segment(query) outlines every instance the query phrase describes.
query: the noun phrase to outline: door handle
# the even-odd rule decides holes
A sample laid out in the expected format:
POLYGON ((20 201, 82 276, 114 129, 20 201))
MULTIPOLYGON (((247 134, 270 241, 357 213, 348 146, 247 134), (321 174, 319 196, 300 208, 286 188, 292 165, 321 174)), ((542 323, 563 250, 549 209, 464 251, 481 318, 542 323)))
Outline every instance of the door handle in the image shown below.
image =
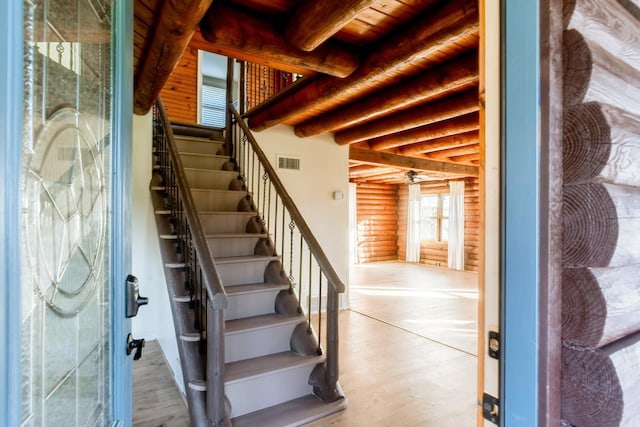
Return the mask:
POLYGON ((138 278, 130 274, 127 276, 126 283, 126 317, 128 318, 135 317, 137 314, 140 306, 148 304, 148 298, 140 296, 139 291, 138 278))

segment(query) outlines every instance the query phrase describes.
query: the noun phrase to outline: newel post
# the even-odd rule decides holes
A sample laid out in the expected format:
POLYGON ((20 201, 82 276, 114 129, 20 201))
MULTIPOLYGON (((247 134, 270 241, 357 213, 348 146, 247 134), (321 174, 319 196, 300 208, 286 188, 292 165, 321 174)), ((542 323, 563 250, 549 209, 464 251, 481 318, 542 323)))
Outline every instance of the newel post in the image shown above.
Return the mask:
POLYGON ((327 384, 330 388, 335 390, 337 385, 339 374, 339 330, 338 326, 339 306, 339 295, 336 291, 333 283, 330 283, 327 291, 327 304, 326 308, 327 314, 327 344, 326 367, 326 378, 327 384))
POLYGON ((207 352, 206 369, 207 375, 206 412, 210 425, 215 426, 225 426, 230 424, 225 408, 224 375, 224 359, 225 355, 224 338, 224 310, 216 308, 208 300, 207 305, 207 352))

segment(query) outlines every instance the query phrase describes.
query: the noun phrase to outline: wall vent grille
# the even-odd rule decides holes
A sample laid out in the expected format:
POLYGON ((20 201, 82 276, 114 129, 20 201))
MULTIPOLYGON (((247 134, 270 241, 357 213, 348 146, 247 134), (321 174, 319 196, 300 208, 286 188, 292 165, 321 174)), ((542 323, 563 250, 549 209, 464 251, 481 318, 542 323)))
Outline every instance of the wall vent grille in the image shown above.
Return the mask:
POLYGON ((300 169, 300 158, 298 158, 287 156, 281 156, 277 155, 277 161, 278 169, 297 171, 301 170, 300 169))

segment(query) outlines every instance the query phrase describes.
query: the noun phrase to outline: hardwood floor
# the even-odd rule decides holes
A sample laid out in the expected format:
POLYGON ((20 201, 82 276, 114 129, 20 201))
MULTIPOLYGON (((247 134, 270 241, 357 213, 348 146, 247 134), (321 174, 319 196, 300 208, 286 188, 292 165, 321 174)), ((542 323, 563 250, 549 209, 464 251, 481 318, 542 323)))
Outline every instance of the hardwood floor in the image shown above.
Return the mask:
POLYGON ((183 427, 189 425, 189 415, 186 403, 176 385, 172 374, 162 354, 161 349, 156 340, 146 342, 142 358, 133 364, 133 391, 134 395, 133 416, 133 426, 140 427, 183 427))
MULTIPOLYGON (((477 274, 395 262, 387 262, 352 266, 350 284, 352 309, 341 312, 340 319, 341 371, 340 381, 349 401, 347 410, 309 424, 313 427, 328 426, 443 426, 468 427, 475 426, 476 398, 475 394, 477 361, 475 354, 477 297, 477 274)), ((158 392, 145 376, 144 381, 136 381, 134 407, 143 413, 160 412, 150 407, 158 402, 161 408, 173 405, 174 401, 159 402, 159 398, 148 398, 147 394, 158 392)), ((164 420, 157 418, 133 419, 136 426, 169 426, 188 425, 188 418, 178 418, 178 406, 176 401, 170 414, 175 418, 164 420)), ((135 362, 134 371, 145 365, 135 362)), ((180 396, 176 400, 184 405, 180 396)), ((151 356, 148 351, 143 358, 151 356)))
POLYGON ((477 355, 477 306, 478 300, 477 273, 453 270, 403 262, 379 262, 351 266, 350 272, 350 295, 351 309, 358 312, 473 355, 477 355))

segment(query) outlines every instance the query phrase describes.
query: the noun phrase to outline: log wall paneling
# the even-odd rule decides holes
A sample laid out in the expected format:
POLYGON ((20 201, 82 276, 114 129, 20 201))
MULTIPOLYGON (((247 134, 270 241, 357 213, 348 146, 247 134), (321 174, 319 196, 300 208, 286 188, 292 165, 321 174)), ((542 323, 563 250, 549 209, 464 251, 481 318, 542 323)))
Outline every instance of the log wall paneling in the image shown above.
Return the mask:
POLYGON ((640 229, 640 53, 640 12, 632 3, 619 1, 573 0, 565 2, 563 49, 563 89, 565 107, 563 115, 563 161, 562 334, 563 339, 561 393, 562 418, 565 424, 584 426, 640 426, 640 316, 640 244, 637 237, 640 229))
POLYGON ((169 118, 173 120, 191 123, 197 123, 197 115, 198 107, 197 103, 198 95, 198 50, 190 45, 184 52, 181 58, 167 82, 164 86, 160 94, 164 102, 169 118))
POLYGON ((397 232, 398 220, 398 185, 370 184, 363 183, 357 185, 356 193, 357 239, 357 249, 358 261, 362 263, 398 259, 398 236, 397 232))
POLYGON ((480 213, 479 194, 479 178, 467 178, 465 181, 465 192, 464 213, 465 217, 464 234, 464 256, 465 270, 478 271, 479 265, 479 254, 480 256, 479 241, 480 213))

